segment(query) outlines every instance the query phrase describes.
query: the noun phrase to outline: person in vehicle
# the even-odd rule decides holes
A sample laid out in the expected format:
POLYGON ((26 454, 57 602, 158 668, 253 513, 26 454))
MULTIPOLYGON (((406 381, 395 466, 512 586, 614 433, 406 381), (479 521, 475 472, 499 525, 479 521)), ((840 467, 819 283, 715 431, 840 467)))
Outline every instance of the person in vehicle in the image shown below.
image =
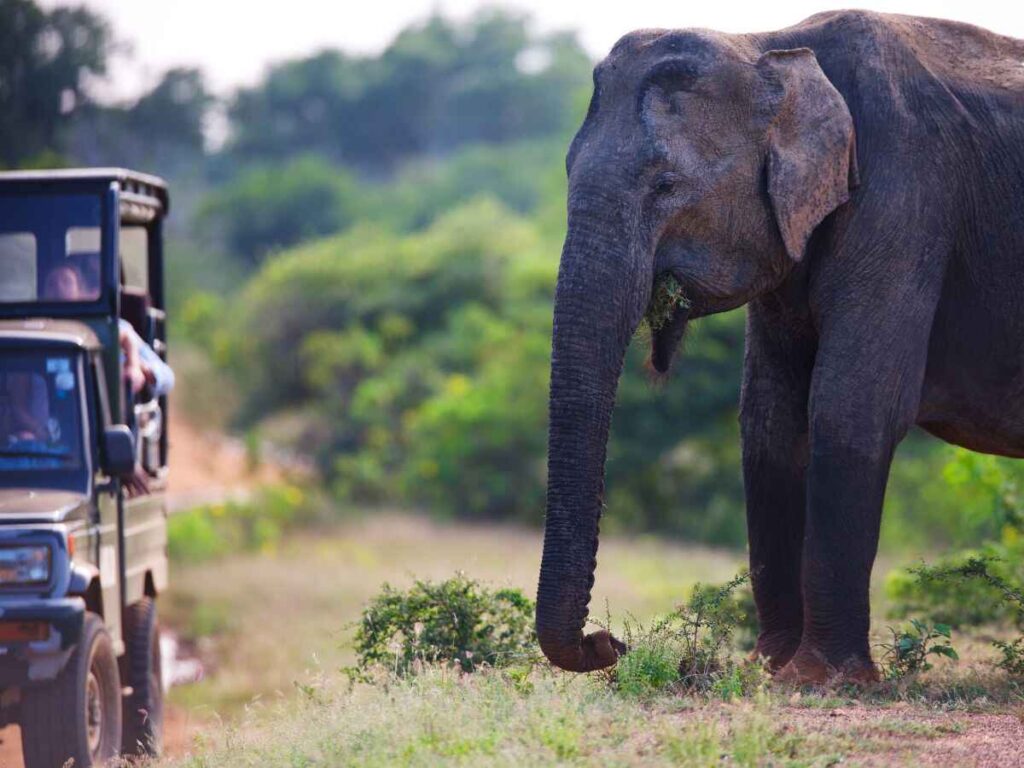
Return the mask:
MULTIPOLYGON (((121 348, 123 375, 133 397, 142 402, 168 394, 174 386, 175 380, 173 371, 123 317, 119 319, 119 344, 121 348)), ((75 265, 63 264, 52 269, 44 282, 44 298, 61 301, 79 301, 87 298, 84 282, 75 265)), ((138 463, 134 475, 124 480, 129 495, 135 496, 149 492, 147 473, 138 463)))
POLYGON ((4 432, 7 442, 34 441, 41 441, 46 439, 48 435, 49 400, 46 385, 41 376, 26 372, 10 372, 3 376, 3 390, 0 394, 0 401, 3 405, 5 427, 4 432))
MULTIPOLYGON (((148 386, 148 398, 167 395, 174 386, 175 380, 173 371, 135 330, 127 320, 119 318, 119 342, 122 350, 124 363, 124 375, 133 395, 139 395, 148 386)), ((44 282, 44 298, 59 301, 78 301, 88 298, 83 277, 75 265, 62 264, 50 270, 44 282)))
POLYGON ((84 283, 81 273, 73 264, 62 264, 53 268, 48 272, 43 285, 43 299, 57 301, 81 301, 86 295, 84 283))

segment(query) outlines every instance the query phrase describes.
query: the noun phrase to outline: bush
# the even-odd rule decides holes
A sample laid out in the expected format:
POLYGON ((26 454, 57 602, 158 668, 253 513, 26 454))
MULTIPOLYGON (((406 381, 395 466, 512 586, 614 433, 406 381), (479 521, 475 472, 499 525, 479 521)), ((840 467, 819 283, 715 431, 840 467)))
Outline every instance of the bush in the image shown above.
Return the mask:
POLYGON ((760 663, 738 663, 733 659, 734 639, 745 621, 744 600, 736 593, 749 579, 747 572, 742 572, 724 585, 695 585, 689 601, 647 629, 637 622, 626 622, 624 639, 630 650, 619 662, 612 676, 617 690, 630 696, 645 696, 676 685, 688 690, 711 692, 726 698, 750 694, 764 678, 760 663))
POLYGON ((518 589, 491 590, 460 572, 453 577, 439 583, 417 580, 408 591, 400 591, 385 583, 380 593, 366 607, 356 627, 354 644, 358 659, 356 667, 348 670, 353 679, 364 679, 372 667, 385 666, 401 676, 413 672, 423 663, 438 663, 457 667, 469 673, 482 666, 501 667, 536 659, 536 641, 533 625, 534 603, 518 589))
POLYGON ((233 501, 201 506, 171 516, 168 521, 168 548, 171 559, 186 562, 197 562, 213 559, 230 553, 266 550, 276 545, 286 530, 312 518, 314 506, 309 502, 309 496, 296 486, 284 484, 260 489, 251 500, 233 501))
POLYGON ((951 643, 951 629, 949 625, 940 623, 931 624, 914 618, 911 622, 911 628, 899 631, 889 627, 893 642, 880 645, 885 651, 882 661, 883 678, 893 681, 930 670, 933 666, 928 659, 932 656, 942 656, 956 661, 960 658, 951 643))
POLYGON ((644 634, 642 626, 634 630, 627 629, 626 638, 630 651, 619 660, 614 672, 615 688, 627 696, 641 697, 648 696, 671 686, 679 681, 679 655, 671 634, 659 631, 657 626, 653 632, 644 634))
MULTIPOLYGON (((930 596, 937 594, 943 596, 969 593, 976 604, 967 609, 971 614, 1007 618, 1020 629, 1024 629, 1024 589, 1002 574, 1008 565, 991 557, 970 555, 952 563, 944 563, 937 566, 919 566, 909 571, 916 579, 908 589, 919 595, 930 596)), ((992 644, 1003 656, 995 665, 1014 676, 1024 676, 1024 636, 1011 641, 994 640, 992 644)))

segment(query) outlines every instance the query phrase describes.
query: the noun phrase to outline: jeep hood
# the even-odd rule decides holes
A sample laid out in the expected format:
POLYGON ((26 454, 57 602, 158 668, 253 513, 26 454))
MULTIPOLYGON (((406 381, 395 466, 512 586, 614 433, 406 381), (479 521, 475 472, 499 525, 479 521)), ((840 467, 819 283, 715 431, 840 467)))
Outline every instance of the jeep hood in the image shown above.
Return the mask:
POLYGON ((11 488, 13 489, 0 489, 0 526, 15 520, 23 521, 56 523, 82 516, 89 502, 89 497, 79 493, 57 490, 11 488))

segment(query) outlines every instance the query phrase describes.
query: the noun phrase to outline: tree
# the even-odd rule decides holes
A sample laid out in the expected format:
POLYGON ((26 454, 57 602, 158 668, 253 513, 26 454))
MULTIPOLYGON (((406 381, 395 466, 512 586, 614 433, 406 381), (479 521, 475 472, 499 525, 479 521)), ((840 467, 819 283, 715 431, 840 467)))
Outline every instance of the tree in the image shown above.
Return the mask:
POLYGON ((197 159, 204 157, 204 126, 207 115, 215 100, 208 90, 202 72, 193 68, 174 68, 164 73, 155 86, 131 104, 109 106, 90 104, 78 112, 69 129, 66 143, 68 154, 81 164, 137 167, 166 175, 175 175, 184 169, 195 168, 197 159))
POLYGON ((24 165, 38 155, 62 151, 61 134, 70 117, 89 101, 85 86, 89 77, 104 75, 112 44, 112 34, 105 20, 84 8, 57 8, 47 13, 31 0, 0 0, 0 163, 12 167, 24 165))
POLYGON ((203 206, 199 215, 204 228, 221 241, 230 253, 249 266, 258 264, 271 252, 294 245, 304 240, 339 231, 353 222, 358 199, 357 186, 345 170, 332 167, 316 157, 307 156, 279 165, 251 166, 235 180, 215 191, 203 206))
POLYGON ((525 17, 488 9, 461 25, 437 16, 403 30, 378 57, 353 57, 333 50, 273 67, 260 85, 239 91, 229 109, 232 136, 226 154, 239 160, 289 157, 299 152, 314 152, 370 174, 388 173, 410 157, 445 154, 463 145, 540 138, 568 132, 577 119, 577 92, 586 86, 591 63, 573 34, 538 36, 531 33, 525 17))

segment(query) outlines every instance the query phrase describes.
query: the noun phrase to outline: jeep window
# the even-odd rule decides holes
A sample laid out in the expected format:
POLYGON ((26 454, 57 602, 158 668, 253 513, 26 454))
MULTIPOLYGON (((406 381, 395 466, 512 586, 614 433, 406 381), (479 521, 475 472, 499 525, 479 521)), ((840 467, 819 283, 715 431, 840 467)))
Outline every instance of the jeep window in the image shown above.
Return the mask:
POLYGON ((120 231, 119 246, 125 286, 147 292, 148 288, 148 230, 142 226, 122 226, 120 231))
POLYGON ((0 303, 45 302, 92 302, 99 298, 101 285, 101 199, 95 195, 25 195, 5 195, 0 200, 0 303))
POLYGON ((84 474, 81 425, 82 398, 76 353, 40 350, 0 349, 0 486, 31 487, 68 487, 70 481, 84 474))
POLYGON ((20 302, 33 300, 36 292, 37 276, 36 270, 37 260, 37 248, 35 236, 30 232, 0 233, 0 262, 4 270, 4 278, 0 284, 0 302, 20 302))

